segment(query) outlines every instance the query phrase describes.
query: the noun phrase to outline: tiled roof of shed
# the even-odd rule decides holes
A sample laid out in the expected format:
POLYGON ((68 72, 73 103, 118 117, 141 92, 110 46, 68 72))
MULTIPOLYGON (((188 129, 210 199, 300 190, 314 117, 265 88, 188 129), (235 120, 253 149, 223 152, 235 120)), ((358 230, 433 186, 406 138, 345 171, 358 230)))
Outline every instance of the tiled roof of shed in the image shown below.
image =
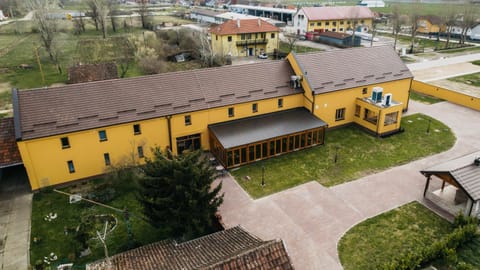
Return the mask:
POLYGON ((360 6, 334 6, 332 7, 303 7, 302 9, 309 20, 331 20, 354 19, 359 19, 374 18, 374 14, 368 7, 360 6))
POLYGON ((475 165, 473 161, 477 158, 480 158, 480 151, 479 151, 457 158, 450 160, 421 171, 421 173, 427 176, 442 173, 449 173, 455 180, 468 194, 473 200, 480 200, 480 166, 475 165))
POLYGON ((0 119, 0 168, 7 167, 12 165, 21 164, 22 160, 18 149, 15 137, 14 124, 13 118, 9 117, 10 118, 6 118, 0 119))
POLYGON ((246 33, 251 33, 274 32, 278 32, 279 28, 263 20, 259 19, 244 19, 242 20, 229 20, 220 25, 215 26, 210 29, 210 32, 219 35, 241 34, 246 33), (240 27, 237 25, 240 24, 240 27))
POLYGON ((299 54, 295 56, 308 80, 312 89, 316 94, 357 87, 365 85, 369 85, 413 77, 407 66, 403 63, 391 46, 375 46, 377 47, 359 48, 329 51, 318 53, 299 54))
POLYGON ((289 84, 290 76, 295 74, 287 61, 268 61, 260 63, 168 73, 140 77, 93 82, 24 91, 18 91, 18 108, 14 109, 19 116, 22 139, 30 139, 142 120, 240 103, 300 93, 304 90, 290 88, 289 84))
MULTIPOLYGON (((116 269, 143 270, 165 269, 174 270, 201 269, 228 269, 232 270, 249 269, 270 269, 287 270, 294 269, 282 241, 278 240, 264 241, 246 231, 238 226, 226 230, 215 233, 183 243, 179 243, 169 240, 159 242, 144 246, 112 256, 111 260, 116 269)), ((102 260, 87 265, 87 270, 99 270, 104 265, 104 261, 102 260)))
POLYGON ((434 25, 438 25, 442 24, 442 18, 438 16, 432 15, 428 15, 426 16, 421 16, 417 19, 420 20, 426 20, 430 22, 430 23, 434 25))

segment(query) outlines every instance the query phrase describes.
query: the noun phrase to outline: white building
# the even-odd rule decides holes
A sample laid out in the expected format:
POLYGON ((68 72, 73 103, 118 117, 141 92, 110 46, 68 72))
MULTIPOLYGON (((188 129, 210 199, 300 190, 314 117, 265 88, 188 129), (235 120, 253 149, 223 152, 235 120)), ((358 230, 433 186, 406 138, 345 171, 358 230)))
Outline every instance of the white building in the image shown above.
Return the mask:
POLYGON ((356 5, 371 7, 385 7, 385 2, 382 0, 361 0, 363 1, 358 1, 360 2, 356 5))

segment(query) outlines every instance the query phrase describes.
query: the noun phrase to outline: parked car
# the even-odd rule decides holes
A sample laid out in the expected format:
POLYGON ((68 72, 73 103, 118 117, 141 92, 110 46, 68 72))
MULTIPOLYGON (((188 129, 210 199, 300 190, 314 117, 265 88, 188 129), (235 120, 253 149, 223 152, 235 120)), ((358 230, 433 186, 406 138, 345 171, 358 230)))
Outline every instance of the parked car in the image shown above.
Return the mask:
POLYGON ((259 54, 258 57, 260 59, 268 59, 268 55, 265 53, 261 53, 263 54, 259 54))

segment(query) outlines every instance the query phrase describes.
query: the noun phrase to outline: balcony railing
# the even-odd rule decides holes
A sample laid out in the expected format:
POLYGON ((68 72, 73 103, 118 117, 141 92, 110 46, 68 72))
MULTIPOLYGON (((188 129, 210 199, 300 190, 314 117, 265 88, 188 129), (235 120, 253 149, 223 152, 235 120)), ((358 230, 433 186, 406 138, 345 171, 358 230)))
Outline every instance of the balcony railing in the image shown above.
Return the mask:
POLYGON ((237 41, 236 44, 238 46, 254 45, 257 44, 267 44, 268 42, 268 40, 266 39, 248 39, 250 40, 245 40, 237 41))

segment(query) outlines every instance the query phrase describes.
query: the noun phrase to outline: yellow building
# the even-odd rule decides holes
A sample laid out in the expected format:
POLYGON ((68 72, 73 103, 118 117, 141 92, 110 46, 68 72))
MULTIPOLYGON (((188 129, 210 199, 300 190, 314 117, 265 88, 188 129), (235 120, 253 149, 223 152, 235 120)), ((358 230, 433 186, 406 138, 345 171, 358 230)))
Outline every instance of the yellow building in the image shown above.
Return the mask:
POLYGON ((170 149, 175 155, 187 149, 199 149, 210 150, 221 164, 229 168, 324 143, 326 128, 349 124, 357 124, 377 135, 389 134, 399 130, 402 111, 407 109, 410 84, 412 75, 391 47, 372 47, 297 55, 292 53, 284 60, 162 74, 134 78, 100 81, 24 91, 13 90, 15 133, 17 144, 33 190, 103 174, 113 166, 140 164, 151 154, 150 148, 170 149), (378 94, 382 90, 385 95, 378 94))
POLYGON ((372 22, 374 18, 374 14, 368 7, 362 6, 336 6, 334 7, 305 7, 300 9, 295 15, 293 19, 293 24, 296 34, 305 34, 308 32, 324 32, 328 31, 335 32, 344 32, 355 29, 356 31, 363 32, 368 32, 372 26, 372 22))
POLYGON ((236 20, 230 20, 220 25, 212 27, 210 30, 212 49, 215 54, 223 56, 255 56, 263 54, 272 54, 279 46, 279 29, 273 25, 260 19, 238 19, 236 20))
POLYGON ((437 16, 430 15, 428 16, 423 16, 419 17, 416 21, 417 25, 417 32, 424 34, 437 34, 440 32, 445 32, 446 28, 446 27, 443 23, 441 18, 437 16))

